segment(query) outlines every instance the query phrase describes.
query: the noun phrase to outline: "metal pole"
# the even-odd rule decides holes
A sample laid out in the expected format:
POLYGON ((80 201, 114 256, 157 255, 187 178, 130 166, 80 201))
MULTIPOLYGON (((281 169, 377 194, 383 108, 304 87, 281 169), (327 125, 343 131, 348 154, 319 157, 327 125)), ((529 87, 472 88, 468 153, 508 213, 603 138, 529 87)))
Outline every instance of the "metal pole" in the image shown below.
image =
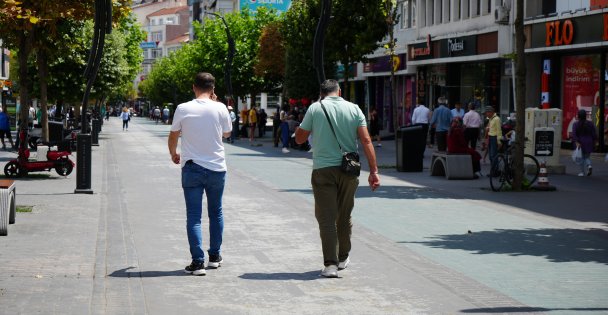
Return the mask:
POLYGON ((329 23, 331 12, 331 0, 322 0, 321 5, 321 15, 319 20, 315 34, 313 45, 313 65, 316 70, 319 83, 320 84, 325 81, 326 78, 324 70, 324 44, 325 34, 329 23))
POLYGON ((76 188, 74 193, 83 193, 92 194, 91 183, 91 150, 92 140, 89 132, 88 123, 86 115, 87 107, 91 90, 96 78, 104 48, 106 34, 111 32, 112 0, 95 0, 95 13, 94 36, 87 64, 84 75, 87 80, 87 86, 82 100, 81 123, 81 131, 77 137, 77 169, 76 188))
POLYGON ((233 132, 238 131, 239 121, 238 116, 239 118, 238 102, 233 102, 233 89, 231 80, 232 64, 234 58, 235 52, 235 43, 233 37, 232 37, 227 23, 223 16, 209 11, 205 11, 205 13, 218 17, 222 22, 225 28, 228 44, 228 52, 226 60, 224 78, 225 76, 226 92, 225 98, 227 106, 232 104, 237 118, 233 126, 233 132))

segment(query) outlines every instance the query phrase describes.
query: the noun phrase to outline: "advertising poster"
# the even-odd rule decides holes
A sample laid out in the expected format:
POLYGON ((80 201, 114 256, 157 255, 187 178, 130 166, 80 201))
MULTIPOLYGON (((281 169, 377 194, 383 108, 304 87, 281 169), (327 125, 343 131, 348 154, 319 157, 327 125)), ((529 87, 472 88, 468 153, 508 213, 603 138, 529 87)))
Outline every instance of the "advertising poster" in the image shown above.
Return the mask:
POLYGON ((564 119, 563 122, 562 135, 563 139, 570 139, 570 134, 572 130, 572 126, 576 120, 578 110, 582 109, 586 110, 588 114, 587 118, 591 120, 591 113, 595 105, 596 109, 599 101, 599 90, 600 60, 599 55, 583 55, 579 56, 567 56, 563 57, 563 115, 564 119))
POLYGON ((292 0, 240 0, 240 8, 241 10, 247 7, 252 11, 256 11, 260 7, 264 7, 273 8, 280 12, 286 12, 289 8, 292 0))

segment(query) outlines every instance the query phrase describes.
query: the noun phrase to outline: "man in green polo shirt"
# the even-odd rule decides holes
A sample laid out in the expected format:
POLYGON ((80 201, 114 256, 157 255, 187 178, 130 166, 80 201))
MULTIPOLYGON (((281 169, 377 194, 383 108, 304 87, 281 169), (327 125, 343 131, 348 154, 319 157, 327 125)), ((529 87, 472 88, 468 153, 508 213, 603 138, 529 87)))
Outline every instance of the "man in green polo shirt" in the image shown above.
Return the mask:
POLYGON ((370 171, 368 181, 372 191, 379 187, 380 183, 373 144, 367 130, 365 117, 357 105, 349 102, 340 97, 340 90, 337 80, 327 80, 321 84, 321 95, 325 96, 322 100, 311 105, 307 111, 302 123, 296 131, 296 143, 303 144, 311 133, 314 145, 313 156, 313 169, 311 181, 315 200, 315 215, 319 225, 325 268, 321 271, 322 276, 332 278, 338 277, 338 271, 346 268, 350 262, 349 255, 351 244, 350 240, 352 228, 351 212, 354 206, 354 196, 359 183, 359 177, 343 173, 340 167, 342 159, 341 145, 343 152, 357 152, 357 137, 359 138, 368 161, 370 171), (335 137, 332 131, 322 106, 323 104, 335 131, 335 137))

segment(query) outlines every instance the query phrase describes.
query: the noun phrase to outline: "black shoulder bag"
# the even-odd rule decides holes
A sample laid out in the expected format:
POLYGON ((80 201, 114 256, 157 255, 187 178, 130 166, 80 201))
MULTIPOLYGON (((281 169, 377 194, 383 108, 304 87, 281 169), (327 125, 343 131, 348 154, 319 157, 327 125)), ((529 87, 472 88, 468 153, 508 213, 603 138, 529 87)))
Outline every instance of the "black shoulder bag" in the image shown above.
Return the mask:
POLYGON ((324 112, 330 127, 339 146, 342 153, 341 170, 346 174, 356 176, 360 176, 361 166, 359 158, 359 154, 356 152, 345 152, 339 142, 336 134, 330 119, 324 105, 320 102, 322 108, 324 112))

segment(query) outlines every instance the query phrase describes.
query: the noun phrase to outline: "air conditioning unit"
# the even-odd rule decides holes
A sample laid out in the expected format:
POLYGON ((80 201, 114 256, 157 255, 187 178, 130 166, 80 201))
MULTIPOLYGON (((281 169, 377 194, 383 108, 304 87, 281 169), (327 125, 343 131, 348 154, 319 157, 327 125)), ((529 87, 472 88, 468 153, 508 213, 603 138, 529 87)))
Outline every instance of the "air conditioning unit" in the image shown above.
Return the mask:
POLYGON ((495 18, 495 22, 499 24, 508 24, 509 22, 509 10, 510 9, 505 6, 498 6, 494 13, 495 18))

